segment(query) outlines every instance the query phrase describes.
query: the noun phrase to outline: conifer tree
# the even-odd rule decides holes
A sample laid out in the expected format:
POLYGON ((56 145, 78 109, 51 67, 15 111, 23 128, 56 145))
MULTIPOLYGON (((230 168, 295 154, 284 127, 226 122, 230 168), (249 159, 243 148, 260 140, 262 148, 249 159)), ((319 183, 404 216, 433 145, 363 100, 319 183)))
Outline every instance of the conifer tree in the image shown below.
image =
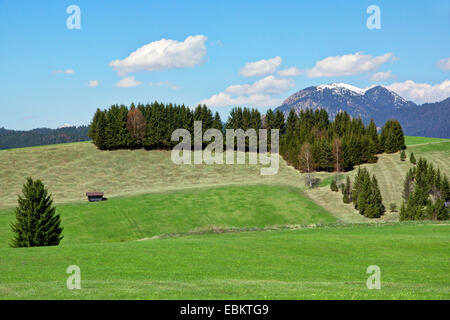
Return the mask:
POLYGON ((400 159, 401 161, 405 161, 406 157, 406 155, 405 150, 402 150, 400 154, 400 159))
POLYGON ((411 153, 410 158, 410 163, 414 165, 416 164, 416 160, 414 154, 415 153, 411 153))
POLYGON ((392 202, 390 205, 390 211, 392 212, 396 212, 397 210, 397 206, 395 202, 392 202))
POLYGON ((295 136, 298 118, 294 110, 292 109, 291 109, 288 116, 286 124, 286 133, 289 140, 289 138, 293 139, 295 136))
POLYGON ((273 128, 281 130, 279 132, 280 135, 285 134, 285 118, 283 112, 279 110, 277 110, 274 114, 274 121, 273 128))
POLYGON ((268 130, 268 131, 274 128, 275 122, 275 116, 272 110, 270 108, 266 113, 265 119, 264 128, 268 130))
POLYGON ((445 201, 450 201, 450 186, 449 181, 446 175, 444 175, 444 176, 441 183, 441 199, 445 201))
POLYGON ((352 202, 352 197, 353 197, 352 193, 351 182, 349 176, 347 176, 346 183, 344 183, 342 188, 343 198, 343 202, 347 204, 352 202))
POLYGON ((413 177, 411 171, 411 169, 407 174, 404 182, 402 196, 406 201, 408 200, 411 194, 412 190, 413 177))
POLYGON ((340 191, 339 190, 338 188, 335 180, 332 180, 331 185, 330 183, 330 187, 331 191, 336 192, 340 191))
POLYGON ((54 246, 59 244, 63 237, 62 232, 63 228, 60 225, 61 220, 55 209, 52 205, 53 200, 49 194, 47 189, 40 180, 35 180, 28 178, 22 189, 23 195, 18 197, 18 205, 15 211, 16 220, 11 226, 14 236, 11 246, 16 247, 54 246))
POLYGON ((216 112, 214 116, 213 122, 212 124, 212 128, 217 129, 222 132, 223 132, 223 125, 220 116, 218 112, 216 112))
POLYGON ((359 194, 360 188, 362 181, 362 175, 363 175, 362 171, 360 167, 358 167, 357 173, 355 177, 353 186, 352 191, 352 201, 355 207, 356 209, 357 207, 357 202, 359 194))
POLYGON ((370 217, 374 214, 372 212, 373 208, 372 197, 373 199, 372 190, 372 186, 370 178, 368 171, 364 168, 362 171, 362 175, 361 179, 358 193, 357 198, 357 208, 360 214, 366 216, 370 217))
POLYGON ((373 213, 373 217, 377 218, 381 216, 385 211, 385 206, 383 205, 382 198, 378 183, 375 175, 373 175, 372 180, 372 205, 374 209, 373 213))
POLYGON ((378 135, 378 131, 375 123, 373 119, 371 119, 369 125, 367 129, 367 134, 369 138, 372 142, 374 146, 375 150, 375 155, 376 153, 380 153, 382 152, 382 148, 380 147, 378 135))

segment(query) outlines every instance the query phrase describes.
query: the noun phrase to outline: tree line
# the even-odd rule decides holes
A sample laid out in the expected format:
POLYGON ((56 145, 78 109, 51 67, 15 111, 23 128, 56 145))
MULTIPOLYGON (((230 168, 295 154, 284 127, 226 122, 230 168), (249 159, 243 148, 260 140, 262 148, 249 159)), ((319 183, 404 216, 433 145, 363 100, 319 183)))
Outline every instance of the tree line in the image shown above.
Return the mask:
MULTIPOLYGON (((155 102, 150 104, 132 104, 129 108, 124 105, 112 105, 109 109, 103 110, 97 109, 90 126, 88 134, 98 148, 104 150, 144 148, 149 150, 154 149, 170 149, 178 143, 171 141, 171 135, 174 130, 180 128, 189 130, 193 136, 194 126, 194 121, 202 121, 203 132, 210 128, 214 128, 224 132, 225 129, 253 129, 257 131, 263 128, 280 130, 280 152, 286 161, 298 169, 302 167, 299 155, 303 144, 308 143, 312 154, 311 169, 327 171, 350 169, 355 165, 368 162, 372 163, 377 161, 376 154, 384 152, 396 152, 405 146, 402 128, 398 121, 389 119, 383 127, 380 136, 373 120, 366 127, 360 118, 352 118, 345 112, 338 113, 334 121, 330 121, 328 113, 323 109, 315 110, 309 109, 300 111, 298 116, 292 109, 286 121, 283 112, 268 110, 264 118, 258 110, 238 107, 232 109, 226 123, 222 122, 218 113, 213 114, 211 110, 204 105, 199 105, 193 110, 183 105, 169 104, 155 102)), ((268 136, 270 144, 270 133, 268 136)))
POLYGON ((87 141, 91 139, 88 136, 88 126, 81 126, 77 127, 73 126, 74 127, 68 127, 56 129, 42 128, 25 131, 8 130, 4 128, 0 128, 0 149, 18 148, 54 144, 87 141))
POLYGON ((194 121, 201 121, 204 129, 211 128, 223 130, 223 126, 219 114, 216 112, 214 116, 209 108, 199 105, 193 112, 190 108, 183 105, 169 104, 155 102, 150 104, 131 104, 130 109, 124 105, 112 105, 109 109, 103 110, 97 109, 90 126, 88 134, 98 148, 102 150, 129 149, 144 148, 148 150, 157 149, 170 149, 178 143, 171 141, 172 132, 177 129, 188 129, 193 135, 194 127, 194 121))
MULTIPOLYGON (((148 150, 157 149, 172 149, 178 142, 171 141, 172 132, 177 129, 185 129, 194 135, 194 121, 202 121, 202 135, 207 129, 214 128, 222 132, 226 129, 253 129, 257 130, 263 128, 261 114, 257 109, 241 108, 233 108, 226 123, 223 123, 218 112, 213 115, 212 111, 204 105, 199 105, 193 110, 183 105, 169 104, 156 102, 149 104, 132 104, 129 108, 124 105, 114 105, 105 110, 97 109, 89 128, 89 136, 97 147, 102 150, 128 149, 143 148, 148 150)), ((282 112, 278 116, 279 127, 283 124, 284 119, 282 112)))

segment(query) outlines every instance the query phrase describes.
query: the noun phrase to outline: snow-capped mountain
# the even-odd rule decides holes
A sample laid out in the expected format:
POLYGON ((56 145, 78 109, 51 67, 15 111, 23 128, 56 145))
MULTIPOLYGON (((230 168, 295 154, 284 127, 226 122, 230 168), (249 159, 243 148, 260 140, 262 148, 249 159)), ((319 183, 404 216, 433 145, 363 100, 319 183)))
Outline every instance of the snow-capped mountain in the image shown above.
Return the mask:
POLYGON ((298 113, 301 109, 325 109, 332 120, 341 110, 346 112, 353 117, 361 117, 364 122, 368 123, 370 119, 374 119, 377 125, 381 126, 389 119, 398 119, 403 126, 405 134, 410 135, 419 135, 446 138, 450 138, 450 99, 432 104, 426 104, 419 106, 411 101, 407 101, 396 93, 382 86, 374 86, 369 88, 363 89, 344 83, 332 83, 332 84, 313 86, 306 88, 295 93, 286 99, 276 110, 280 110, 287 116, 292 108, 298 113))
POLYGON ((302 109, 313 108, 311 109, 324 108, 329 114, 332 119, 340 110, 345 111, 354 117, 360 117, 366 122, 372 118, 378 123, 384 122, 386 118, 397 110, 417 106, 412 102, 404 99, 394 92, 384 87, 379 86, 363 89, 344 83, 333 83, 331 84, 308 87, 292 95, 284 101, 282 105, 277 108, 287 115, 291 108, 298 112, 302 109))

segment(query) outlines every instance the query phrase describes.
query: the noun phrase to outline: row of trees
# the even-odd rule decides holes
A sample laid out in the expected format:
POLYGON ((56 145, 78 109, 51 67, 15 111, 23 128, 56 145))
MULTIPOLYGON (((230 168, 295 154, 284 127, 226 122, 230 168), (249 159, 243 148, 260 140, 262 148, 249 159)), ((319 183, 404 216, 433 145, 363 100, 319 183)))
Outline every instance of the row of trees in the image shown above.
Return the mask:
POLYGON ((450 200, 450 188, 448 179, 446 175, 441 174, 440 170, 434 168, 433 164, 428 162, 421 157, 417 162, 417 166, 412 167, 407 173, 404 183, 403 194, 404 201, 400 210, 400 220, 423 220, 427 219, 434 220, 449 220, 449 208, 445 206, 450 200))
POLYGON ((124 105, 114 105, 106 110, 97 109, 89 129, 89 136, 97 147, 102 150, 127 149, 144 148, 149 149, 170 149, 178 143, 171 141, 172 132, 178 128, 187 129, 193 134, 194 126, 194 121, 201 121, 203 126, 204 131, 209 128, 215 128, 223 131, 223 126, 219 114, 213 115, 210 109, 205 106, 200 105, 193 111, 189 108, 183 105, 166 104, 155 102, 147 105, 139 104, 137 105, 131 104, 130 109, 124 105))
POLYGON ((81 126, 77 127, 73 126, 74 127, 67 127, 55 129, 43 128, 35 129, 27 131, 22 131, 8 130, 0 127, 0 149, 18 148, 62 143, 86 141, 89 141, 88 132, 88 126, 81 126))
MULTIPOLYGON (((377 161, 376 154, 384 152, 395 152, 404 147, 404 139, 401 125, 395 120, 386 121, 380 136, 373 120, 366 127, 360 118, 352 118, 345 112, 338 113, 333 122, 329 120, 329 116, 325 109, 311 110, 313 109, 301 110, 298 116, 292 109, 285 121, 283 112, 269 110, 263 118, 258 110, 245 108, 232 108, 227 122, 223 124, 218 113, 213 114, 205 105, 200 105, 194 110, 184 106, 154 102, 150 104, 132 104, 129 108, 123 105, 114 105, 106 110, 97 110, 90 126, 89 135, 100 150, 110 150, 128 148, 169 149, 178 143, 171 141, 171 133, 178 128, 188 129, 193 136, 194 121, 201 121, 203 133, 211 127, 223 131, 226 129, 255 129, 257 133, 260 128, 280 129, 280 153, 288 163, 303 171, 340 171, 353 168, 353 166, 364 163, 373 163, 377 161), (302 150, 311 154, 302 154, 302 150), (306 165, 304 159, 308 159, 306 165)), ((270 133, 268 137, 270 145, 270 133)))
POLYGON ((302 170, 303 165, 299 156, 303 145, 307 142, 311 147, 313 169, 319 171, 339 171, 353 168, 356 165, 364 163, 375 163, 377 159, 376 154, 384 152, 396 152, 405 147, 403 132, 399 122, 395 120, 388 120, 382 129, 382 134, 378 135, 376 125, 372 119, 366 127, 360 118, 352 118, 345 112, 338 113, 333 122, 329 121, 328 113, 324 109, 314 110, 309 109, 300 111, 299 116, 291 109, 282 131, 280 151, 284 159, 296 168, 302 170))
MULTIPOLYGON (((194 130, 194 121, 202 121, 202 135, 208 129, 213 128, 224 132, 224 129, 255 129, 257 133, 263 126, 261 113, 257 109, 235 108, 231 110, 230 115, 224 126, 218 113, 213 114, 205 105, 200 105, 194 110, 184 106, 154 102, 146 105, 141 104, 137 105, 131 104, 130 109, 123 105, 114 105, 106 110, 97 109, 89 129, 89 136, 97 147, 102 150, 126 149, 145 148, 149 150, 154 149, 170 149, 178 143, 171 141, 172 132, 177 129, 187 129, 193 136, 194 130)), ((282 112, 276 112, 274 122, 270 121, 272 128, 284 126, 284 118, 282 112)))

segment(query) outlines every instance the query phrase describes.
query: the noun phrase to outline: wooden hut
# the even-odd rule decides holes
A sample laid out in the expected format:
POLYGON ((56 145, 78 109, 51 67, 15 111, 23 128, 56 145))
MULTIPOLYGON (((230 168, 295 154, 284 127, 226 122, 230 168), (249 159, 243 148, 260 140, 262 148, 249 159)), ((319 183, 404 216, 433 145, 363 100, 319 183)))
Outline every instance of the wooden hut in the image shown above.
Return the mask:
POLYGON ((104 193, 102 192, 87 192, 86 195, 88 197, 88 201, 91 202, 103 201, 104 199, 104 193))

